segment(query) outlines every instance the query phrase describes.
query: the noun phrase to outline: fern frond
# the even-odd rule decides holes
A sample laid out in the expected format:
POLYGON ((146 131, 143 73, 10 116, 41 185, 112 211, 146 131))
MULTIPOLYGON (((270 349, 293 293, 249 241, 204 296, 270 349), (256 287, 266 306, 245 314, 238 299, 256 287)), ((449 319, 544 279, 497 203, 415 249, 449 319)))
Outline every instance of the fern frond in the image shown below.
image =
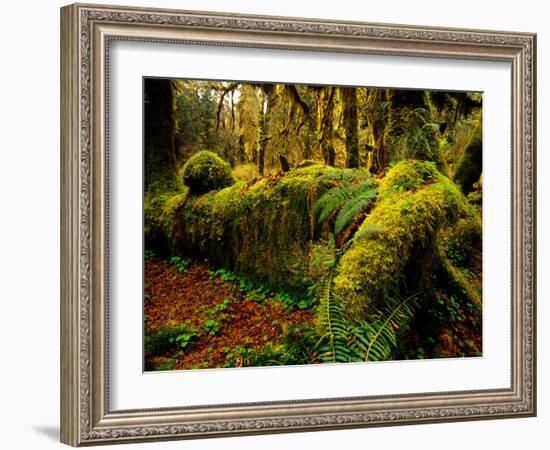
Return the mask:
POLYGON ((414 294, 401 301, 394 299, 388 299, 387 304, 379 317, 371 323, 363 322, 352 330, 354 338, 354 349, 356 353, 360 354, 363 361, 371 361, 388 360, 392 358, 392 352, 397 346, 397 331, 404 323, 413 317, 416 300, 418 294, 414 294))
POLYGON ((372 203, 372 202, 376 197, 376 188, 372 186, 363 188, 359 193, 348 200, 340 209, 336 217, 334 228, 335 235, 339 233, 352 222, 353 219, 362 211, 366 210, 372 203))
POLYGON ((320 224, 324 223, 331 215, 345 207, 348 203, 353 201, 364 195, 370 196, 372 192, 375 196, 376 189, 371 182, 361 182, 363 183, 351 184, 344 184, 333 188, 326 192, 313 206, 313 213, 316 218, 317 216, 317 223, 320 224))
POLYGON ((332 279, 333 271, 331 270, 324 287, 318 307, 318 311, 322 332, 318 350, 318 354, 321 361, 333 363, 340 362, 348 362, 354 360, 349 344, 350 329, 344 315, 344 308, 341 301, 333 294, 332 285, 332 279))

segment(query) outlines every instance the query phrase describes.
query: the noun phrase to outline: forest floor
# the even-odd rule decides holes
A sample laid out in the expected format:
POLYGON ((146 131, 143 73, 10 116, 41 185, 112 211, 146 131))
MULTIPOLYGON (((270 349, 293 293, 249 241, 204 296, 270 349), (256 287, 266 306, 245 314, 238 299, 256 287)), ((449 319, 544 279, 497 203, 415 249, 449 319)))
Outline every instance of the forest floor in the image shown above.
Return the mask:
MULTIPOLYGON (((176 263, 148 257, 145 261, 144 319, 145 337, 145 370, 171 370, 237 367, 243 366, 243 355, 250 351, 260 350, 267 345, 277 346, 283 343, 284 332, 291 325, 314 322, 313 309, 290 307, 279 299, 276 292, 263 291, 259 296, 256 291, 244 288, 238 278, 230 272, 212 272, 205 263, 195 263, 179 258, 176 263)), ((481 315, 447 298, 440 306, 451 312, 457 320, 442 327, 434 329, 421 322, 417 324, 426 336, 421 336, 411 329, 402 336, 400 359, 469 357, 482 355, 481 315), (426 346, 426 339, 432 344, 426 346)), ((476 253, 472 259, 471 285, 481 288, 481 253, 476 253)))
POLYGON ((258 349, 269 343, 277 343, 281 341, 284 328, 291 324, 314 321, 311 311, 290 308, 270 296, 258 301, 239 289, 239 284, 234 281, 224 280, 212 273, 205 264, 194 264, 187 269, 179 271, 177 266, 157 259, 145 259, 145 335, 153 335, 164 330, 174 330, 183 325, 170 339, 175 340, 181 335, 179 351, 167 347, 162 354, 146 355, 145 362, 146 370, 159 370, 231 367, 239 367, 239 349, 258 349))

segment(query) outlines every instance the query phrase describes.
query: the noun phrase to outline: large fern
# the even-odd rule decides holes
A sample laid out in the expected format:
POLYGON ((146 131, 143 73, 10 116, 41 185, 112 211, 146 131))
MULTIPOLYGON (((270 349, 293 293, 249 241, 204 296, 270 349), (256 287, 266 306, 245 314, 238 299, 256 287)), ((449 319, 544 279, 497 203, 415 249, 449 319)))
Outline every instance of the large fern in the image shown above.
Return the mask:
POLYGON ((376 187, 369 176, 363 173, 359 176, 354 174, 354 176, 343 177, 339 178, 332 178, 337 184, 318 199, 313 206, 313 213, 319 225, 323 224, 332 217, 335 217, 334 222, 334 233, 338 234, 346 228, 360 212, 366 210, 372 203, 376 196, 376 187))
POLYGON ((354 360, 353 348, 350 345, 351 330, 345 316, 344 308, 341 301, 333 294, 332 287, 332 277, 330 274, 323 290, 318 308, 318 313, 319 323, 321 327, 321 338, 319 342, 318 354, 321 361, 333 363, 340 362, 349 362, 354 360))
POLYGON ((398 299, 390 298, 386 299, 386 304, 378 318, 371 322, 362 322, 352 329, 354 352, 362 361, 375 361, 388 360, 392 359, 392 353, 397 346, 397 331, 413 318, 417 293, 401 301, 398 299))
POLYGON ((378 311, 378 316, 370 322, 365 321, 352 325, 346 315, 345 309, 339 297, 334 294, 332 287, 333 268, 328 275, 322 291, 317 313, 318 318, 321 329, 321 336, 318 344, 317 353, 321 361, 329 363, 391 360, 394 352, 397 347, 397 333, 413 317, 416 303, 417 294, 412 295, 403 300, 388 298, 385 306, 378 311))

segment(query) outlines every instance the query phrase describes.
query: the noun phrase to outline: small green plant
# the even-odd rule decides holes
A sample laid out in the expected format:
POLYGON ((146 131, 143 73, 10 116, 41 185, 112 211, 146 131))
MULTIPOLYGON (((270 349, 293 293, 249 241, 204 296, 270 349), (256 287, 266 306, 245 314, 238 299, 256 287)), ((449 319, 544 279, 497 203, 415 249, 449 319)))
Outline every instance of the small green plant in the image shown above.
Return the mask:
POLYGON ((210 319, 205 322, 204 326, 206 333, 212 336, 218 333, 218 332, 220 328, 220 324, 217 320, 211 319, 210 319))
POLYGON ((144 255, 144 259, 148 260, 151 259, 155 258, 155 252, 153 250, 147 249, 149 250, 145 250, 144 255))
POLYGON ((158 366, 157 370, 160 371, 167 371, 172 370, 177 362, 177 360, 175 359, 169 359, 158 366))
POLYGON ((165 355, 178 349, 187 348, 193 343, 195 342, 197 336, 192 327, 184 323, 174 327, 161 328, 153 330, 145 328, 144 345, 144 351, 146 356, 152 356, 165 355))
POLYGON ((197 337, 196 333, 195 332, 186 330, 180 334, 173 338, 170 338, 170 342, 178 345, 178 347, 184 349, 191 345, 196 341, 197 337))
POLYGON ((303 297, 299 297, 292 295, 288 293, 283 292, 275 295, 275 300, 279 301, 288 307, 298 309, 309 309, 316 305, 317 301, 317 298, 310 296, 303 297))
POLYGON ((230 305, 231 301, 229 297, 225 297, 222 302, 209 309, 205 311, 205 315, 208 317, 213 318, 226 311, 230 305))
POLYGON ((192 263, 191 259, 182 258, 178 256, 173 256, 168 259, 168 263, 175 266, 179 273, 184 273, 188 270, 192 263))

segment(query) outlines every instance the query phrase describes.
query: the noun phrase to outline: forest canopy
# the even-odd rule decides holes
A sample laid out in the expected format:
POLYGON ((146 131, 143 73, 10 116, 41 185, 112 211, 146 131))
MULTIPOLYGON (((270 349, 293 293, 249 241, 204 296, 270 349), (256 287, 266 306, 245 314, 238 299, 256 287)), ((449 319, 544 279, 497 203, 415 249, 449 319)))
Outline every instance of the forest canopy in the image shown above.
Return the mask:
POLYGON ((144 85, 144 155, 145 167, 144 204, 146 283, 146 362, 151 369, 313 363, 481 355, 481 333, 482 93, 229 81, 146 79, 144 85), (278 325, 262 322, 262 338, 241 335, 234 330, 246 328, 245 308, 268 308, 278 325), (182 284, 173 287, 174 277, 164 278, 175 267, 182 284), (200 294, 189 287, 205 283, 200 294), (188 312, 174 320, 175 310, 188 312), (218 293, 225 292, 215 305, 218 293))

